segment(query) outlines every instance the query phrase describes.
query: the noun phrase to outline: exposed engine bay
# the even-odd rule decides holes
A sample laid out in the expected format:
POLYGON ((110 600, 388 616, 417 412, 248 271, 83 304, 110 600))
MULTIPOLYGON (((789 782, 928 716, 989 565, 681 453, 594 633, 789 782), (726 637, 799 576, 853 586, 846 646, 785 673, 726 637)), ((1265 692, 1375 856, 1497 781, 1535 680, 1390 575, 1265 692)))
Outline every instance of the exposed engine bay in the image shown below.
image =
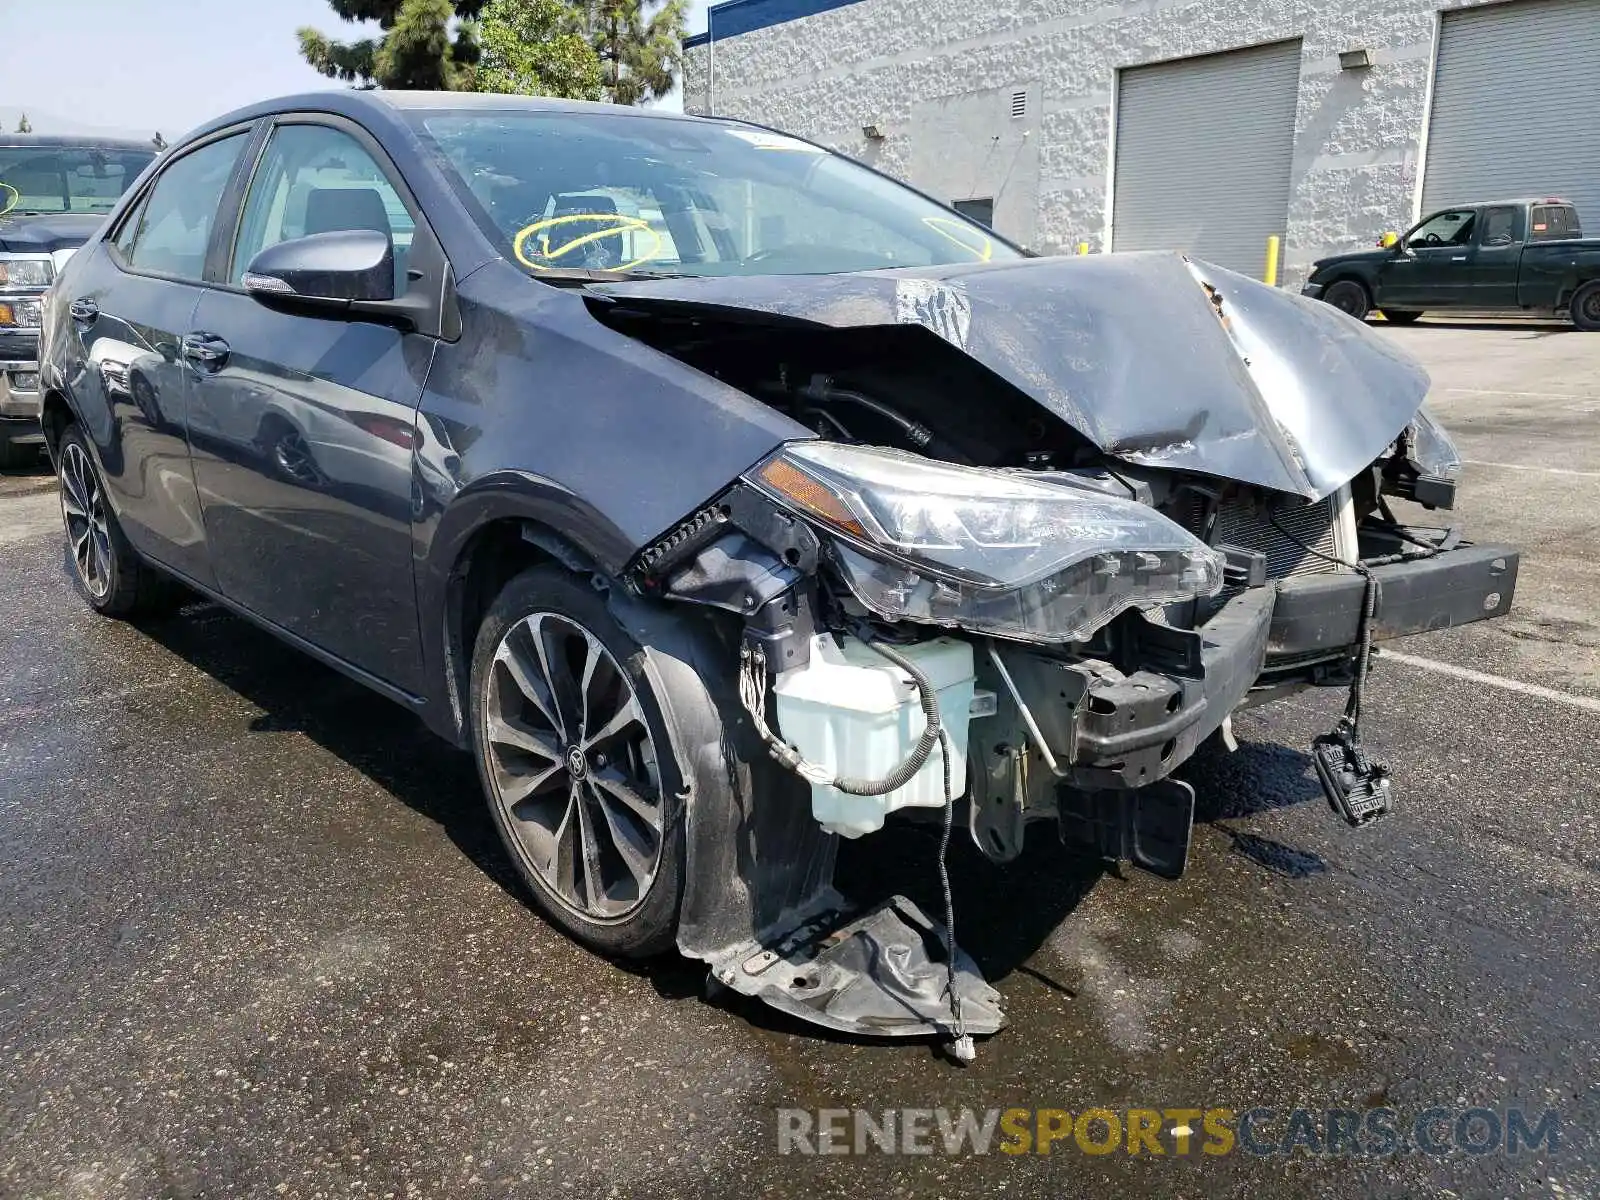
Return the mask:
MULTIPOLYGON (((629 580, 638 594, 725 611, 741 623, 740 703, 773 759, 809 789, 812 819, 825 839, 871 835, 897 810, 940 812, 997 863, 1017 857, 1029 826, 1048 824, 1061 839, 1175 880, 1185 871, 1195 794, 1172 774, 1210 737, 1231 741, 1231 713, 1317 685, 1348 690, 1346 717, 1313 745, 1312 758, 1332 810, 1351 825, 1368 825, 1393 809, 1393 777, 1360 747, 1361 694, 1374 640, 1504 614, 1515 590, 1516 551, 1468 544, 1454 527, 1410 526, 1394 516, 1392 498, 1441 512, 1453 507, 1460 456, 1422 404, 1427 378, 1357 323, 1244 278, 1172 256, 1132 256, 1093 267, 953 269, 942 280, 896 272, 815 280, 741 280, 738 302, 702 279, 691 293, 668 282, 596 288, 596 318, 782 412, 816 435, 789 444, 640 555, 629 580), (1052 290, 1029 298, 998 287, 1009 273, 1052 290), (1160 337, 1133 335, 1117 321, 1160 321, 1160 337)), ((794 920, 734 949, 693 946, 721 982, 834 1028, 873 1033, 990 1032, 1000 1025, 997 998, 949 938, 941 965, 926 934, 937 926, 900 899, 864 917, 843 908, 825 881, 788 910, 794 920), (890 980, 872 963, 902 963, 890 980)))

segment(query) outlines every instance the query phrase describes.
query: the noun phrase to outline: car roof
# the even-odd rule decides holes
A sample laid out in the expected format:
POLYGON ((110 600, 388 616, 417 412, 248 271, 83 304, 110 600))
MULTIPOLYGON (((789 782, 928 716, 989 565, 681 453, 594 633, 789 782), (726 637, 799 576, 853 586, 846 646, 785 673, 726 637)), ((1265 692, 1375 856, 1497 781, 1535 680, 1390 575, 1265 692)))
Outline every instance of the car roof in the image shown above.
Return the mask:
POLYGON ((423 91, 330 89, 286 96, 259 102, 218 116, 185 135, 184 141, 220 128, 283 112, 326 112, 358 119, 381 116, 392 117, 416 111, 513 111, 609 114, 693 122, 707 119, 689 115, 585 101, 499 94, 443 91, 423 91))
POLYGON ((1451 206, 1435 210, 1436 213, 1462 208, 1512 207, 1551 204, 1572 207, 1571 201, 1546 195, 1540 195, 1475 202, 1470 204, 1451 206))
POLYGON ((156 148, 150 140, 80 136, 68 136, 25 134, 8 135, 0 134, 0 149, 26 148, 89 149, 156 152, 156 148))

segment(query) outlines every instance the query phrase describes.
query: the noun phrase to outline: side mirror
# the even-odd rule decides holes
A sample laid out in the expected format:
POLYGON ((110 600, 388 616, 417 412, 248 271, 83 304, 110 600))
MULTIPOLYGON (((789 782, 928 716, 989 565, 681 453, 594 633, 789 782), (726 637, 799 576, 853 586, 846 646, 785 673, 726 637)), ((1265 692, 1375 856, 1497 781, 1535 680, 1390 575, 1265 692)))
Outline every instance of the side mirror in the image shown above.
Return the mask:
POLYGON ((247 292, 267 306, 295 311, 330 313, 350 310, 353 306, 395 300, 395 265, 393 241, 387 233, 364 229, 331 231, 289 240, 262 250, 250 263, 241 280, 247 292))

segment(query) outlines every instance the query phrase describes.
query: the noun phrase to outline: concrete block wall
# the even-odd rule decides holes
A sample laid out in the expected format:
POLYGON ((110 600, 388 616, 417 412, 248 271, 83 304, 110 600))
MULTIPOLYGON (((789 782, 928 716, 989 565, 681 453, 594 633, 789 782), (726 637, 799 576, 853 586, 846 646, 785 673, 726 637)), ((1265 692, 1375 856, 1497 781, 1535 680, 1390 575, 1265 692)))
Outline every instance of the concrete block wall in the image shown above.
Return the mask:
POLYGON ((1302 62, 1284 248, 1284 283, 1298 283, 1318 256, 1373 244, 1385 230, 1402 228, 1414 215, 1438 18, 1438 0, 1246 0, 986 0, 860 0, 832 10, 692 47, 686 56, 685 109, 758 121, 806 136, 931 190, 936 182, 917 179, 917 128, 912 114, 936 101, 996 89, 1028 87, 1043 105, 1036 118, 1037 215, 1028 241, 1043 253, 1067 253, 1081 241, 1104 250, 1110 231, 1114 99, 1117 69, 1289 39, 1302 38, 1302 62), (1371 69, 1342 72, 1337 55, 1358 46, 1372 51, 1371 69), (861 130, 870 122, 888 135, 870 142, 861 130))

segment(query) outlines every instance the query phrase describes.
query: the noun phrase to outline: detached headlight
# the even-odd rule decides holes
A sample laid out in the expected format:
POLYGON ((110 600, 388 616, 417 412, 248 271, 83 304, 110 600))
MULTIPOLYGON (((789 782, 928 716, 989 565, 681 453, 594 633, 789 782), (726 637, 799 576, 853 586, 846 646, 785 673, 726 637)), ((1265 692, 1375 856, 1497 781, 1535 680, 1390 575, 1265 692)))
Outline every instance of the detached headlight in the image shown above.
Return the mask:
POLYGON ((0 288, 46 288, 51 282, 54 274, 50 258, 42 257, 20 257, 0 254, 0 288))
POLYGON ((41 305, 39 300, 22 300, 0 301, 0 328, 39 328, 41 321, 41 305))
POLYGON ((1458 449, 1449 435, 1424 405, 1406 429, 1405 440, 1408 459, 1419 475, 1454 480, 1460 473, 1461 459, 1458 449))
POLYGON ((1223 559, 1193 536, 1149 507, 1094 491, 993 470, 958 467, 891 450, 802 441, 788 445, 753 472, 748 481, 781 504, 812 519, 836 535, 837 560, 848 586, 865 607, 885 619, 930 623, 1042 642, 1081 641, 1126 608, 1170 603, 1216 593, 1223 583, 1223 559))

